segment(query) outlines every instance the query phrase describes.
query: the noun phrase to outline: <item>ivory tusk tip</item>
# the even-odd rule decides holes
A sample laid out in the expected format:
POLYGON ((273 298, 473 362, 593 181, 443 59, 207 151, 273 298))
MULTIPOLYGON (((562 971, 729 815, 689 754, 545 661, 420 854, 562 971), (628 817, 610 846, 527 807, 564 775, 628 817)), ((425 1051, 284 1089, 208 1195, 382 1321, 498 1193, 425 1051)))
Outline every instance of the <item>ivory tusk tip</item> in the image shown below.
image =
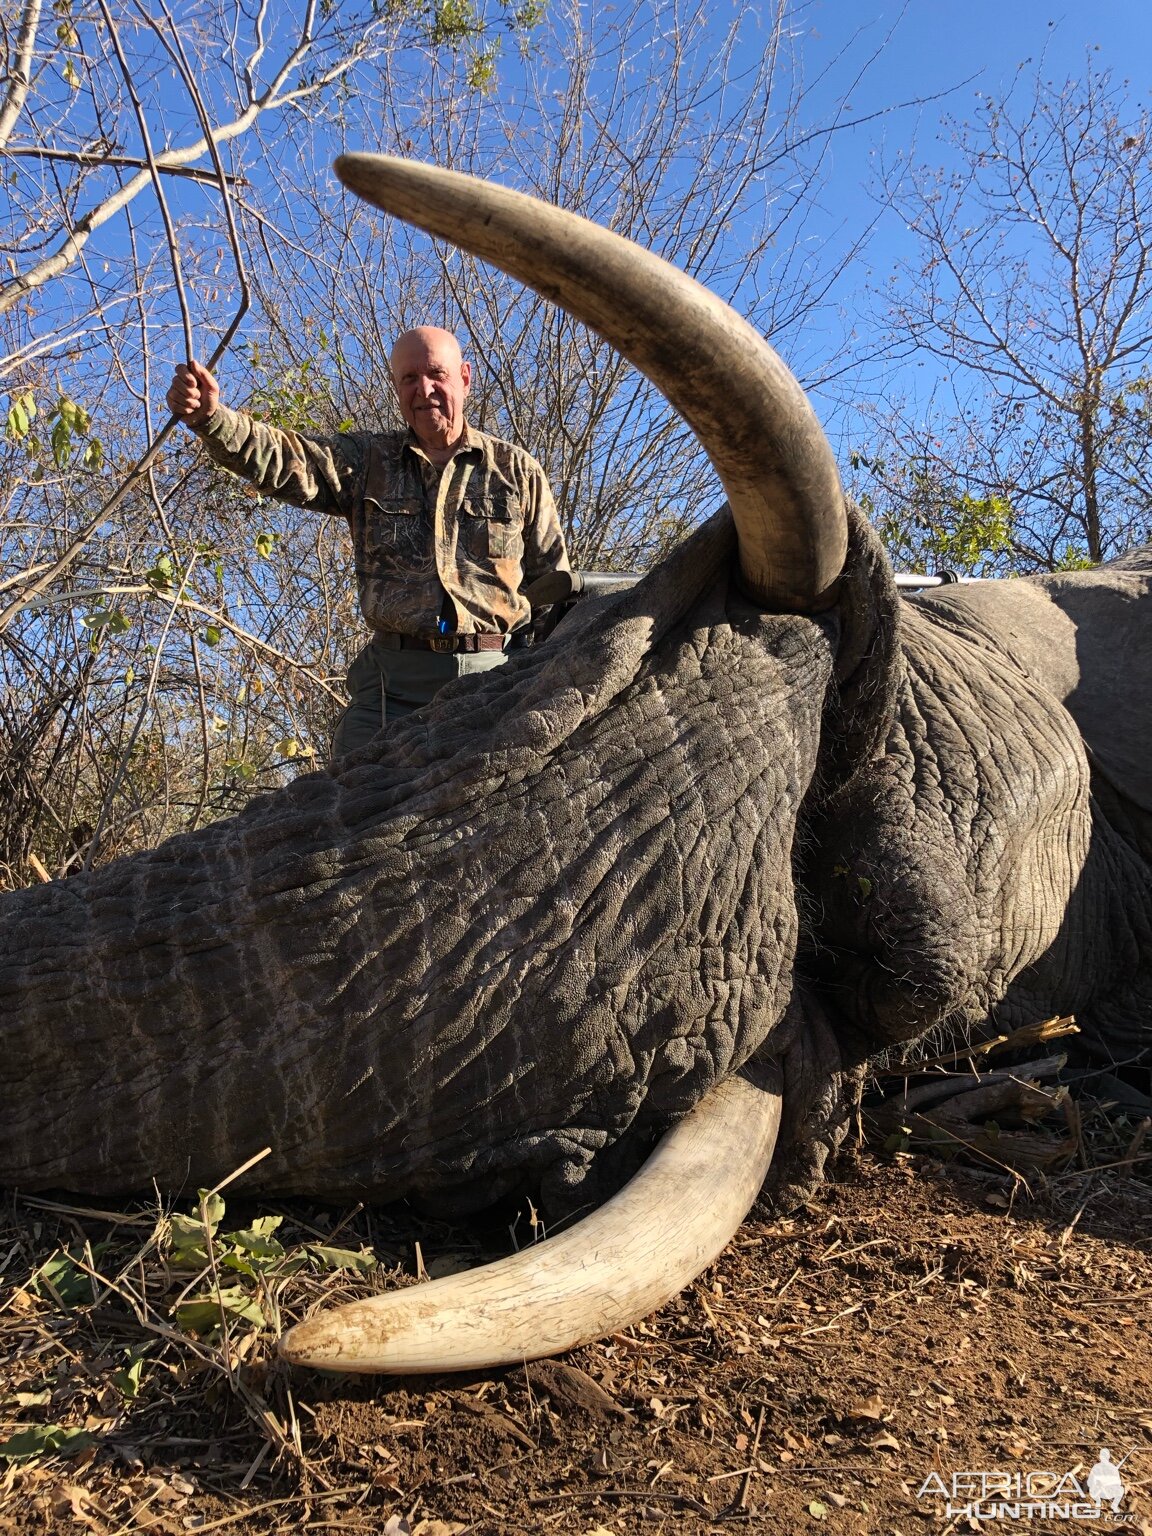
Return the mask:
POLYGON ((446 180, 452 180, 452 173, 419 161, 378 153, 361 151, 342 154, 333 161, 333 170, 341 183, 359 196, 380 206, 386 206, 384 200, 389 186, 416 184, 429 175, 446 180))
POLYGON ((344 1371, 355 1370, 360 1353, 356 1346, 362 1338, 362 1330, 345 1314, 356 1309, 354 1305, 348 1308, 342 1308, 299 1323, 279 1340, 278 1353, 289 1364, 315 1370, 344 1371))
POLYGON ((291 1365, 332 1372, 375 1373, 419 1372, 436 1368, 428 1356, 427 1339, 437 1331, 425 1314, 435 1311, 435 1303, 429 1308, 422 1294, 426 1287, 415 1287, 345 1304, 299 1323, 282 1336, 278 1346, 281 1357, 291 1365))

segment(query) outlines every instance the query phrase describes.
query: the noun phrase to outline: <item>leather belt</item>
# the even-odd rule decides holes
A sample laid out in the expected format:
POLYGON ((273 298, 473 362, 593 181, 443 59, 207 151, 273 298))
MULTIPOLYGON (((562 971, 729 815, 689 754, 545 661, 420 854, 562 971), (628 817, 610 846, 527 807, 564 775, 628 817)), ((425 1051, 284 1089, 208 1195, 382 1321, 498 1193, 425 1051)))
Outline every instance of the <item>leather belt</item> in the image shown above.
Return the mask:
POLYGON ((451 634, 427 636, 417 636, 392 632, 376 632, 374 642, 387 649, 411 649, 445 653, 467 653, 504 651, 508 637, 498 634, 451 634))

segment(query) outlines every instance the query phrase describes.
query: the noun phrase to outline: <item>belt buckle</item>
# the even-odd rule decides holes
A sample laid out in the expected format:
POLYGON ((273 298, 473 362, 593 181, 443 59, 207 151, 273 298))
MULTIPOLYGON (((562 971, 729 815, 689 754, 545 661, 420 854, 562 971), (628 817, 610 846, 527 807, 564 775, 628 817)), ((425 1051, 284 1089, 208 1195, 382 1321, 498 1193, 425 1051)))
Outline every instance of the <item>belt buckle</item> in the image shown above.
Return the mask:
POLYGON ((457 637, 453 635, 435 635, 430 638, 429 644, 432 650, 438 653, 454 651, 457 643, 457 637))

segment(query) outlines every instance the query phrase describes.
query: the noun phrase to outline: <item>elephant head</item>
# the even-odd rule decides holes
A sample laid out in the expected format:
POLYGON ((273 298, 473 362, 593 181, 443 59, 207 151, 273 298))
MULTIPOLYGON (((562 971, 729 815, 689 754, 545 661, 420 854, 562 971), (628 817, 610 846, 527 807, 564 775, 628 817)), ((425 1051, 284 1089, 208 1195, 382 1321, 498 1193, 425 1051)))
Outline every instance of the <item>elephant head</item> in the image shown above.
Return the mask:
MULTIPOLYGON (((663 261, 574 216, 469 177, 384 157, 350 154, 336 168, 358 194, 509 271, 597 329, 654 381, 699 436, 729 497, 727 506, 630 591, 577 609, 547 643, 483 677, 463 680, 329 773, 308 775, 225 821, 95 873, 4 897, 0 987, 0 1182, 96 1192, 209 1185, 264 1147, 245 1189, 373 1200, 419 1192, 459 1211, 529 1183, 555 1211, 589 1208, 633 1171, 653 1137, 673 1127, 653 1160, 594 1219, 449 1291, 440 1282, 301 1325, 286 1341, 290 1359, 354 1369, 463 1366, 550 1352, 640 1316, 713 1258, 754 1200, 772 1153, 783 1094, 782 1179, 796 1187, 817 1174, 840 1124, 843 1078, 882 1043, 982 1006, 1052 938, 994 940, 983 908, 1036 850, 999 858, 969 787, 997 751, 943 732, 956 765, 921 749, 919 672, 895 752, 887 749, 906 676, 899 601, 875 537, 845 505, 831 452, 800 389, 765 342, 715 297, 663 261)), ((1061 716, 1035 748, 1014 748, 1010 796, 1027 780, 1049 807, 1058 778, 1069 827, 1082 828, 1088 770, 1072 723, 1061 716)), ((978 682, 998 717, 1051 710, 1019 692, 1010 664, 992 658, 978 682)), ((944 681, 951 722, 970 658, 935 653, 925 669, 944 681)), ((1065 895, 1086 865, 1078 829, 1056 883, 1065 895)))

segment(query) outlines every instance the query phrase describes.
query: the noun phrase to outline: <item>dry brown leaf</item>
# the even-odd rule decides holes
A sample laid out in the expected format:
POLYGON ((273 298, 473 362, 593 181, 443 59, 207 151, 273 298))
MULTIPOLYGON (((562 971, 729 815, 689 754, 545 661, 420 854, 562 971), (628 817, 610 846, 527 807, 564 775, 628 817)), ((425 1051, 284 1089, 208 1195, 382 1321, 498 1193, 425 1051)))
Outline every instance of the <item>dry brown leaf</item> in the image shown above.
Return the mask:
POLYGON ((877 1393, 850 1405, 846 1411, 846 1416, 850 1419, 880 1421, 888 1410, 877 1393))
POLYGON ((91 1497, 83 1487, 72 1484, 62 1484, 52 1491, 52 1501, 54 1512, 59 1515, 70 1513, 72 1518, 90 1526, 99 1524, 88 1508, 92 1503, 91 1497))
POLYGON ((531 1387, 547 1392, 553 1397, 600 1416, 613 1416, 628 1419, 633 1416, 586 1372, 565 1362, 549 1360, 526 1364, 525 1371, 531 1387))
POLYGON ((881 1430, 865 1438, 863 1443, 869 1448, 875 1450, 889 1450, 898 1451, 900 1447, 899 1443, 887 1430, 881 1430))

